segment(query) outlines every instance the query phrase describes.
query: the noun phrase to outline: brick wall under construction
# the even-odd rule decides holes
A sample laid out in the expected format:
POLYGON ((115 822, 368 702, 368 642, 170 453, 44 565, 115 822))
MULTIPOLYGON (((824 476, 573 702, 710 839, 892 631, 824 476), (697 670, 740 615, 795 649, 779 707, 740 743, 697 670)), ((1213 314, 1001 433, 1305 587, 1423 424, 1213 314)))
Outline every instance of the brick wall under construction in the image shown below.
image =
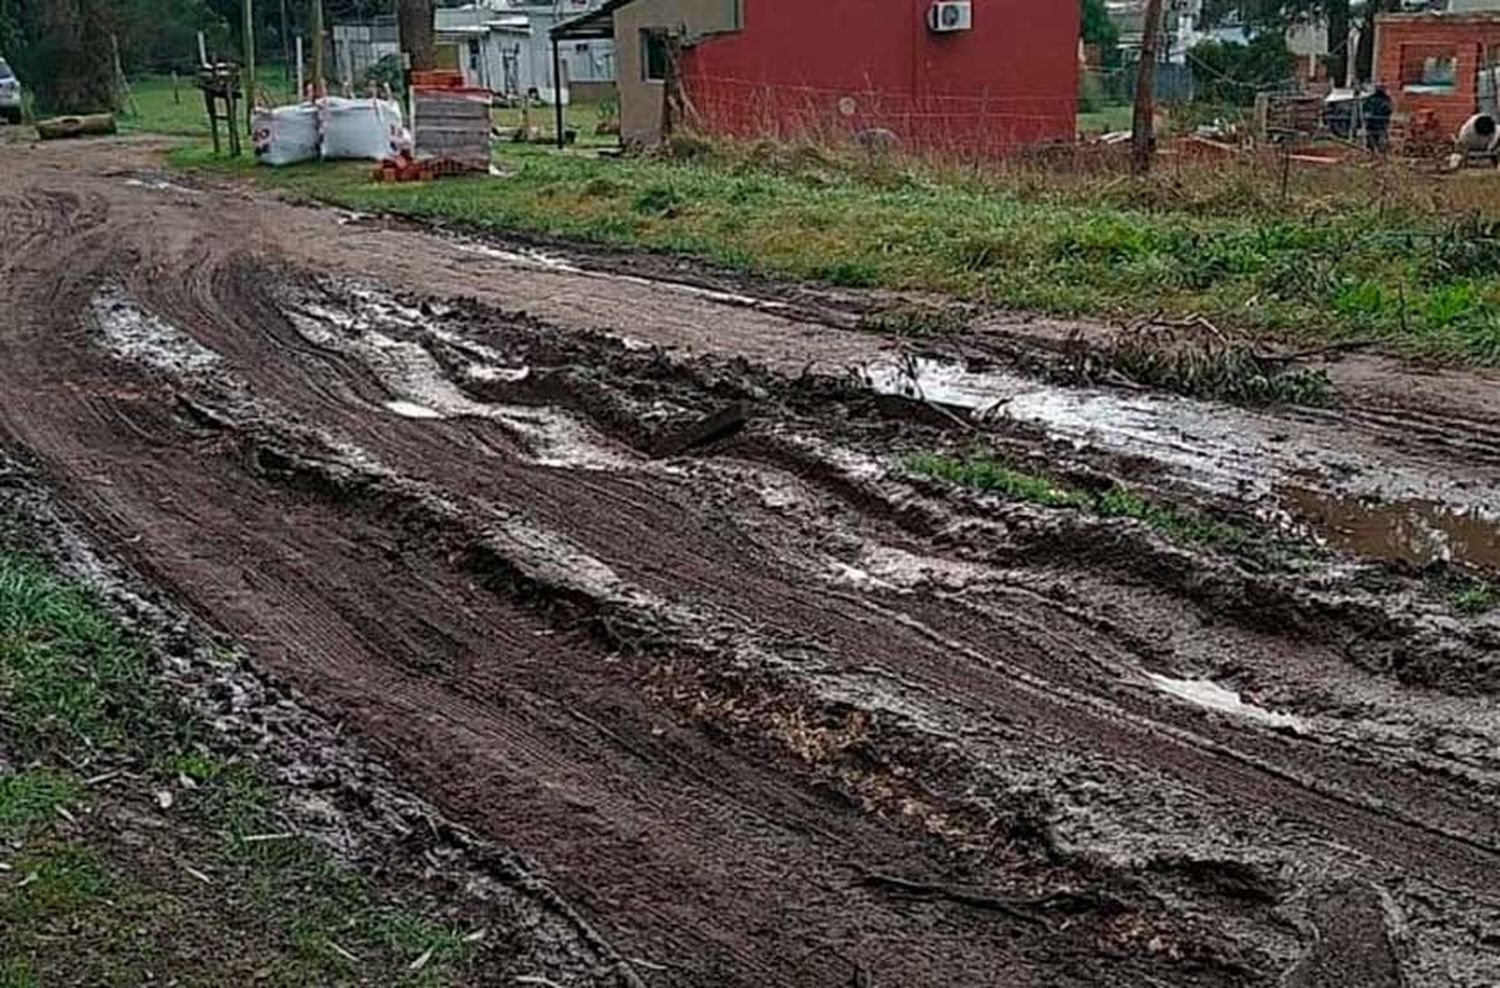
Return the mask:
POLYGON ((1411 115, 1424 110, 1433 111, 1444 134, 1456 134, 1466 120, 1479 109, 1479 84, 1481 72, 1500 73, 1500 14, 1382 14, 1377 20, 1375 80, 1386 86, 1399 114, 1411 115), (1451 70, 1451 86, 1444 84, 1451 70))

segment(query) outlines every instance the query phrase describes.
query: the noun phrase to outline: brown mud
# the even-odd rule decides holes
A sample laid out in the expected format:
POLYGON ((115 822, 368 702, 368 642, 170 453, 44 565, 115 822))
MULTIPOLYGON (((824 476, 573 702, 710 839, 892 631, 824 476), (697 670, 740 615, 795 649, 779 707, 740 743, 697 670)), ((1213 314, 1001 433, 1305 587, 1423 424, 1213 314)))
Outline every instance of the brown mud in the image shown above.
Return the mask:
POLYGON ((559 974, 575 985, 635 976, 648 985, 1320 985, 1357 970, 1363 985, 1487 985, 1500 981, 1499 617, 1458 614, 1415 564, 1491 564, 1500 428, 1482 386, 1399 393, 1389 372, 1343 379, 1334 409, 1251 411, 1134 391, 1055 387, 1028 377, 1016 348, 1049 346, 1045 332, 987 330, 904 357, 901 341, 857 331, 859 302, 632 263, 631 270, 287 204, 234 187, 150 181, 156 161, 142 142, 100 142, 53 148, 8 148, 1 196, 0 440, 26 460, 84 537, 204 623, 246 645, 251 663, 385 758, 395 776, 463 825, 522 856, 629 969, 559 974), (905 454, 979 442, 1082 483, 1117 483, 1315 546, 1281 562, 1172 541, 1137 522, 989 499, 904 475, 905 454), (1317 510, 1335 498, 1432 510, 1475 521, 1429 558, 1381 552, 1336 534, 1352 522, 1317 510))

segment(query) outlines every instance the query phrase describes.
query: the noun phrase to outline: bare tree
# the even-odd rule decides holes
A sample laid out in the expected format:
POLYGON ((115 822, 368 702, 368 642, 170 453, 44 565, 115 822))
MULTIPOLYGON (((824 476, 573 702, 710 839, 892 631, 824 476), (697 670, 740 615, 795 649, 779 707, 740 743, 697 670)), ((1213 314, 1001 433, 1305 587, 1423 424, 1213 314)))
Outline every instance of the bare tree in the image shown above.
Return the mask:
POLYGON ((434 18, 434 0, 398 0, 397 15, 402 49, 410 55, 412 71, 428 71, 435 67, 434 18))

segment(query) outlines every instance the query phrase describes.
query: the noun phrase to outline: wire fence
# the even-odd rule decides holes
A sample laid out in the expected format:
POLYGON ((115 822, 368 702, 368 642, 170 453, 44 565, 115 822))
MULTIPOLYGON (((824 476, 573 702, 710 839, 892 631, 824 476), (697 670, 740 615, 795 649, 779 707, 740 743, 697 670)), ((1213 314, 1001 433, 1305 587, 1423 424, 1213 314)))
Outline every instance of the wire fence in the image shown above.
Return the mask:
POLYGON ((887 142, 924 150, 995 154, 1021 145, 1075 138, 1079 100, 1076 90, 1063 93, 979 93, 903 92, 875 87, 849 88, 775 84, 688 72, 683 73, 684 120, 710 131, 744 137, 772 137, 784 140, 887 142))

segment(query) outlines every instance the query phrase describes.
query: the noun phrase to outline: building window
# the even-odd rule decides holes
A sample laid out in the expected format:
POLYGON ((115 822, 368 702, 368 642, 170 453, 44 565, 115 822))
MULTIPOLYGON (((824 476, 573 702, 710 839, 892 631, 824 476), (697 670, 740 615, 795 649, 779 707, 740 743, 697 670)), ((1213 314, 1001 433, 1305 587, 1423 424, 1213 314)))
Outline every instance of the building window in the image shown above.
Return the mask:
POLYGON ((643 78, 647 81, 664 81, 667 77, 669 56, 667 31, 660 29, 647 29, 641 31, 641 45, 643 65, 643 78))
POLYGON ((1408 92, 1450 92, 1456 88, 1458 68, 1457 50, 1451 47, 1428 44, 1405 45, 1402 52, 1401 71, 1401 87, 1408 92))

